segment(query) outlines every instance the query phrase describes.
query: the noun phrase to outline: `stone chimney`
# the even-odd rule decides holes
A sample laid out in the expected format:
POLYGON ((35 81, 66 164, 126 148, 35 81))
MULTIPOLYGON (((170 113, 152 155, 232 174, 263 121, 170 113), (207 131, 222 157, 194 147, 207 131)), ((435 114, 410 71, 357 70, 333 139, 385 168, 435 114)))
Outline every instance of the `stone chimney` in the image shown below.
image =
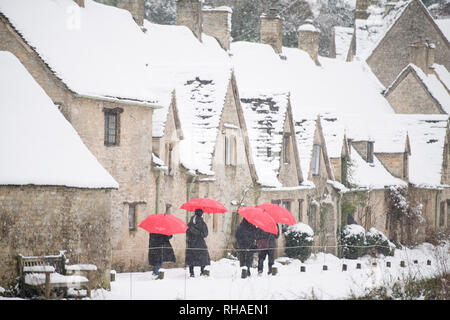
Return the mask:
POLYGON ((411 48, 410 55, 410 62, 417 66, 426 74, 432 73, 431 67, 434 63, 434 59, 435 53, 434 54, 435 45, 430 43, 427 41, 417 41, 412 43, 410 47, 411 48))
POLYGON ((261 43, 268 44, 272 46, 274 50, 277 54, 282 54, 282 21, 276 9, 270 8, 269 13, 261 15, 260 37, 261 43))
POLYGON ((84 8, 85 6, 85 1, 83 0, 74 0, 75 4, 76 2, 78 6, 84 8))
POLYGON ((203 22, 202 7, 202 0, 176 0, 176 24, 188 27, 201 42, 203 37, 201 37, 203 30, 202 26, 203 22))
POLYGON ((214 8, 209 8, 205 7, 202 11, 203 17, 203 32, 217 39, 222 47, 226 50, 230 50, 231 36, 231 24, 232 8, 225 6, 214 8))
POLYGON ((132 15, 132 16, 135 21, 139 26, 143 26, 144 20, 144 0, 117 0, 117 7, 120 8, 128 10, 132 15))
POLYGON ((308 53, 313 61, 318 65, 319 34, 320 32, 316 27, 310 23, 306 23, 298 28, 298 48, 308 53))
POLYGON ((367 10, 369 6, 369 0, 356 0, 355 17, 355 19, 362 19, 364 20, 368 18, 369 14, 367 10))

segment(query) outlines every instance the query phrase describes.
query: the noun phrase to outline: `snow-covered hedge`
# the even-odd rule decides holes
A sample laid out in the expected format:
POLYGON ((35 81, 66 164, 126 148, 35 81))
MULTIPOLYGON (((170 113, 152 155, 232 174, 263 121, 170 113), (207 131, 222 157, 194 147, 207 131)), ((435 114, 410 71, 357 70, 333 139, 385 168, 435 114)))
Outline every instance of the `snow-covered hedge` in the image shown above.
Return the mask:
POLYGON ((340 237, 340 243, 342 247, 343 251, 343 256, 348 259, 356 259, 360 257, 364 254, 365 250, 365 230, 362 226, 355 224, 346 225, 342 230, 340 237))
POLYGON ((383 233, 372 227, 365 235, 367 250, 368 253, 371 249, 375 248, 377 252, 382 254, 386 256, 393 256, 395 248, 395 245, 391 243, 388 239, 383 233))
POLYGON ((311 246, 313 245, 314 237, 314 233, 310 226, 301 222, 289 227, 284 233, 286 241, 286 248, 285 252, 288 257, 298 259, 304 262, 310 257, 312 250, 311 246))

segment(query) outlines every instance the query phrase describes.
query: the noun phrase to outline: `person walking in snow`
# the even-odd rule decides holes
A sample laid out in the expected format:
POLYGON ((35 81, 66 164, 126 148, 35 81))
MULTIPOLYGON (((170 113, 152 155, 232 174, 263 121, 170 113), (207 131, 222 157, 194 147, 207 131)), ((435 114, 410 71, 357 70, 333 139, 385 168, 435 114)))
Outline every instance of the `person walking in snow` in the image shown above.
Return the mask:
POLYGON ((255 240, 256 242, 256 227, 250 223, 244 218, 238 227, 236 233, 236 238, 239 250, 239 255, 240 267, 247 267, 247 275, 249 276, 251 275, 250 268, 252 264, 255 251, 256 247, 255 240))
POLYGON ((280 234, 278 224, 277 225, 277 235, 263 231, 262 229, 257 229, 256 236, 256 241, 257 249, 259 250, 258 255, 258 275, 261 275, 263 272, 263 265, 267 255, 268 257, 268 274, 272 274, 272 267, 274 263, 274 259, 276 244, 276 240, 280 234))
POLYGON ((174 252, 169 240, 173 237, 166 235, 153 233, 149 233, 149 251, 148 256, 149 264, 154 267, 152 271, 154 277, 158 276, 159 269, 161 268, 163 262, 175 262, 176 260, 174 252))
POLYGON ((201 270, 200 275, 205 275, 204 269, 206 265, 210 265, 210 258, 208 250, 205 239, 208 235, 208 228, 202 217, 203 213, 202 209, 196 209, 194 216, 190 220, 188 224, 188 228, 186 231, 186 246, 185 265, 189 266, 190 277, 194 277, 194 266, 200 266, 201 270))

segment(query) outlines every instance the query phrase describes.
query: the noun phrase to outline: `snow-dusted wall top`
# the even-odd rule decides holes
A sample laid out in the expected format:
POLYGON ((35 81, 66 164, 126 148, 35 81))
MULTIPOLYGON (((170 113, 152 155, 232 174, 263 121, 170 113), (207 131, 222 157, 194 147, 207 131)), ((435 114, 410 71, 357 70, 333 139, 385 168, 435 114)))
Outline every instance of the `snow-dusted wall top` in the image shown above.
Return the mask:
POLYGON ((83 188, 119 188, 118 184, 109 173, 105 170, 82 142, 76 131, 64 117, 43 90, 35 81, 25 68, 15 56, 8 52, 0 51, 0 106, 0 148, 2 152, 0 159, 0 185, 53 185, 83 188))
POLYGON ((160 88, 157 81, 153 76, 152 69, 146 54, 150 49, 144 40, 145 36, 128 11, 101 4, 91 0, 85 0, 85 8, 80 8, 73 0, 1 0, 0 5, 0 12, 6 16, 13 26, 36 51, 62 81, 73 91, 78 94, 97 97, 126 99, 136 102, 159 103, 159 94, 165 94, 164 88, 160 88))

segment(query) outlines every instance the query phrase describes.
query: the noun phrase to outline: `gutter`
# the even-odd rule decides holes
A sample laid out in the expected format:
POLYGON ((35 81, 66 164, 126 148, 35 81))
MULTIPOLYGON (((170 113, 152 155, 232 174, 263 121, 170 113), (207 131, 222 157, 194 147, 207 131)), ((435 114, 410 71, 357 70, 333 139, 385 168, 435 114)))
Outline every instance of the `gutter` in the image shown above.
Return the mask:
POLYGON ((116 98, 101 96, 96 96, 88 95, 84 94, 74 93, 74 96, 78 98, 83 98, 96 100, 101 101, 105 101, 110 102, 119 103, 127 105, 139 105, 153 108, 154 109, 161 109, 165 107, 160 105, 156 104, 146 102, 138 101, 139 100, 133 101, 134 100, 116 98))

